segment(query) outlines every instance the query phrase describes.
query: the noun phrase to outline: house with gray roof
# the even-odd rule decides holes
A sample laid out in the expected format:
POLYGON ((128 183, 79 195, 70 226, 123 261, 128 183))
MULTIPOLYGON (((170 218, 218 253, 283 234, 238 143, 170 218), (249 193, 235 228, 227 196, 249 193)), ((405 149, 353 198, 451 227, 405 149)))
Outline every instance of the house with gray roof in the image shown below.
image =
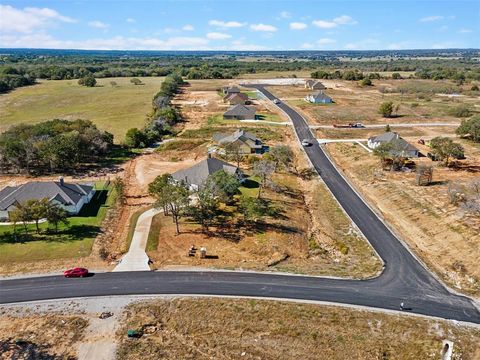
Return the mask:
POLYGON ((334 101, 322 91, 318 91, 316 92, 315 92, 306 96, 305 99, 307 102, 314 103, 320 103, 324 104, 331 103, 334 101))
POLYGON ((178 182, 184 182, 192 190, 196 190, 206 183, 208 176, 222 170, 228 173, 237 176, 238 180, 243 180, 243 172, 236 166, 219 159, 210 156, 189 168, 177 171, 171 175, 173 179, 178 182))
POLYGON ((228 102, 230 105, 245 104, 247 103, 249 99, 247 94, 241 93, 228 93, 223 99, 224 102, 228 102))
POLYGON ((268 147, 264 146, 261 140, 254 135, 241 129, 237 129, 232 133, 218 133, 214 134, 213 138, 215 142, 222 146, 227 146, 233 144, 237 145, 239 150, 243 154, 248 154, 263 153, 268 147))
POLYGON ((223 114, 223 118, 227 120, 246 120, 255 119, 256 111, 255 107, 239 104, 231 107, 223 114))
POLYGON ((240 89, 238 87, 234 86, 223 87, 223 92, 225 95, 235 93, 240 93, 240 89))
POLYGON ((319 81, 310 79, 305 82, 305 87, 312 90, 324 90, 327 88, 319 81))
POLYGON ((68 213, 72 215, 78 214, 84 204, 89 203, 95 193, 94 185, 74 183, 65 183, 62 177, 58 182, 54 181, 43 182, 37 181, 31 182, 18 186, 8 186, 0 191, 0 220, 8 220, 10 212, 16 209, 19 204, 22 204, 30 200, 40 200, 46 198, 52 203, 62 208, 68 213))
POLYGON ((368 138, 367 146, 372 149, 376 148, 382 144, 391 144, 392 146, 390 152, 392 155, 406 157, 419 157, 419 151, 416 147, 412 145, 402 138, 395 132, 386 132, 386 133, 376 136, 368 138))

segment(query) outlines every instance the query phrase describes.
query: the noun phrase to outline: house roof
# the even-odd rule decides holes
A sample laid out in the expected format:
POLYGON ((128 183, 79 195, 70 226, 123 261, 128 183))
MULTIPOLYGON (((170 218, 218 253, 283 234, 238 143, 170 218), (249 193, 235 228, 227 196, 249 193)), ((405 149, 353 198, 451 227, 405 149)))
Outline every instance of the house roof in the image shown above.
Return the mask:
POLYGON ((244 143, 253 149, 262 148, 262 141, 252 134, 244 131, 243 129, 238 129, 232 133, 218 133, 214 134, 214 140, 221 144, 232 143, 236 141, 239 141, 244 143))
POLYGON ((235 86, 233 86, 225 88, 225 92, 228 93, 240 93, 240 89, 239 88, 235 86))
POLYGON ((418 149, 402 138, 395 132, 386 132, 386 133, 373 137, 369 138, 369 141, 373 142, 386 143, 390 143, 393 147, 392 151, 396 152, 411 151, 418 151, 418 149))
POLYGON ((312 85, 311 83, 311 88, 314 89, 325 89, 325 86, 319 81, 315 81, 312 85))
POLYGON ((308 86, 311 86, 315 81, 316 80, 308 79, 310 80, 306 80, 305 84, 308 86))
POLYGON ((254 117, 256 112, 255 108, 247 106, 240 104, 230 107, 224 114, 224 115, 233 116, 249 116, 254 117))
POLYGON ((233 174, 237 173, 239 170, 239 168, 226 162, 216 158, 209 157, 196 164, 191 167, 186 169, 180 170, 172 174, 173 179, 179 181, 183 181, 188 184, 200 186, 206 182, 208 176, 218 171, 223 170, 228 173, 233 174))
POLYGON ((243 93, 228 93, 224 98, 224 100, 228 101, 232 101, 231 100, 238 97, 239 98, 244 101, 247 101, 249 96, 243 93))
POLYGON ((15 187, 7 187, 0 191, 0 210, 4 211, 14 204, 20 204, 33 199, 37 200, 45 198, 52 200, 54 199, 65 205, 74 205, 78 204, 82 197, 89 194, 92 190, 93 186, 85 184, 54 182, 55 181, 45 182, 34 181, 15 187))
POLYGON ((320 91, 313 93, 308 96, 310 96, 314 98, 315 99, 330 99, 331 101, 331 98, 324 93, 322 92, 324 91, 320 91))

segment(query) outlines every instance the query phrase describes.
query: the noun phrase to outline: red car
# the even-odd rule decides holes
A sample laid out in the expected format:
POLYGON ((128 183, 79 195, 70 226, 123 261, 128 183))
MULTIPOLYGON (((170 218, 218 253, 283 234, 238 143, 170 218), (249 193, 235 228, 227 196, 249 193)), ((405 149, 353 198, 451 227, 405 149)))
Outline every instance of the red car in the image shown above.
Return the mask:
POLYGON ((73 277, 85 277, 89 274, 88 269, 84 268, 77 267, 77 268, 70 269, 65 271, 64 273, 64 277, 68 278, 73 277))

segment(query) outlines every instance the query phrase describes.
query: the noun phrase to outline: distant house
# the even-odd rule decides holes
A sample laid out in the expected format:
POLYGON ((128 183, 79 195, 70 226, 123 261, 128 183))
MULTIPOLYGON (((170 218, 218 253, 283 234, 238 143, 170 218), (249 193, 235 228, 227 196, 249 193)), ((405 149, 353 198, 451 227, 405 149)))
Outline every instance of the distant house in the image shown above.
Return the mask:
POLYGON ((223 99, 224 102, 228 102, 231 105, 245 104, 249 100, 248 95, 247 95, 243 93, 228 93, 223 99))
POLYGON ((419 150, 399 136, 396 132, 387 132, 386 133, 373 137, 369 137, 367 144, 369 148, 374 149, 383 144, 391 144, 392 148, 390 152, 393 155, 405 157, 419 157, 419 150))
POLYGON ((173 179, 179 182, 183 182, 188 185, 191 190, 196 190, 206 183, 208 177, 218 171, 223 170, 228 173, 237 176, 238 180, 243 180, 243 172, 237 167, 219 159, 214 158, 210 156, 189 168, 178 171, 172 174, 173 179))
POLYGON ((316 80, 307 80, 305 83, 305 88, 307 88, 313 90, 325 90, 326 88, 320 81, 316 80))
POLYGON ((65 183, 62 177, 58 182, 53 181, 45 182, 36 181, 13 187, 6 187, 0 191, 0 219, 4 220, 8 220, 10 212, 16 209, 19 204, 23 204, 29 200, 40 200, 46 198, 53 204, 57 205, 65 210, 69 214, 74 215, 79 213, 84 204, 89 203, 95 193, 94 186, 85 184, 71 183, 65 183))
POLYGON ((306 96, 305 100, 311 103, 322 103, 324 104, 331 103, 334 101, 322 91, 317 91, 317 92, 310 94, 306 96))
POLYGON ((247 106, 239 104, 231 107, 223 114, 223 118, 227 120, 229 119, 232 120, 244 120, 255 119, 255 117, 256 111, 254 107, 247 106))
POLYGON ((252 134, 244 131, 243 129, 238 129, 232 133, 220 133, 214 134, 213 138, 218 144, 223 146, 231 144, 236 144, 239 148, 241 153, 246 154, 262 153, 268 148, 263 145, 262 141, 252 134))
POLYGON ((240 89, 238 87, 234 86, 228 86, 230 87, 225 87, 223 88, 223 92, 225 95, 230 94, 236 93, 240 93, 240 89))

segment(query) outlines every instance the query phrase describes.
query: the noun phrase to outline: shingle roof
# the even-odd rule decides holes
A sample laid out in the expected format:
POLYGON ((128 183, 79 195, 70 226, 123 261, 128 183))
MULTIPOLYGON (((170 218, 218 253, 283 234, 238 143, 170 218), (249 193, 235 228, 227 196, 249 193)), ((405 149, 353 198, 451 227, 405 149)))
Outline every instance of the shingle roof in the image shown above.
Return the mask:
POLYGON ((388 143, 392 144, 393 148, 392 151, 398 152, 407 151, 418 151, 418 149, 402 138, 395 132, 387 132, 380 135, 373 137, 369 138, 369 141, 373 142, 388 143))
POLYGON ((312 85, 311 83, 311 88, 314 89, 325 89, 325 86, 319 81, 315 81, 312 85))
POLYGON ((254 117, 256 112, 255 108, 240 104, 233 106, 227 110, 224 114, 224 115, 231 116, 249 116, 254 117))
POLYGON ((229 101, 230 101, 238 96, 241 100, 246 101, 248 100, 248 95, 247 95, 243 93, 228 93, 224 98, 224 100, 229 101))
POLYGON ((331 98, 324 93, 322 92, 324 91, 320 91, 316 92, 309 95, 315 99, 330 99, 331 101, 331 98))
POLYGON ((172 178, 178 181, 183 181, 188 184, 200 186, 206 182, 208 176, 218 171, 223 170, 228 173, 235 174, 239 169, 237 167, 226 162, 212 157, 209 157, 196 164, 191 167, 186 169, 180 170, 172 174, 172 178))
POLYGON ((214 134, 214 140, 221 144, 230 143, 237 141, 240 141, 246 144, 253 149, 258 148, 262 148, 262 144, 261 140, 254 135, 250 133, 246 132, 242 129, 237 129, 235 132, 226 134, 227 133, 218 133, 214 134))
POLYGON ((235 86, 230 86, 232 87, 227 87, 225 90, 226 93, 240 93, 240 89, 239 88, 235 86))
POLYGON ((80 201, 82 197, 89 194, 92 190, 93 186, 84 184, 68 183, 52 182, 37 182, 31 182, 15 187, 7 187, 0 191, 0 210, 5 210, 15 203, 23 203, 29 200, 35 199, 37 200, 47 198, 50 200, 54 199, 65 205, 76 205, 80 201))

